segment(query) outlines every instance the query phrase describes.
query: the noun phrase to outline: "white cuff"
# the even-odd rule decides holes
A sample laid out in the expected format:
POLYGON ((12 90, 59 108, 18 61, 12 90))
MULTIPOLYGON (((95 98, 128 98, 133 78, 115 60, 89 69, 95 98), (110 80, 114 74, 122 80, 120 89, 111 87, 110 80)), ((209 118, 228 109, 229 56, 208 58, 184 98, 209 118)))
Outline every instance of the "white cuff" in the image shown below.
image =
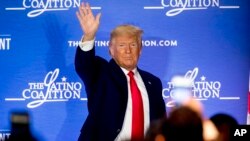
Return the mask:
POLYGON ((79 46, 81 49, 81 50, 86 52, 91 50, 92 48, 93 50, 94 44, 95 39, 92 40, 88 41, 86 41, 82 42, 82 40, 80 41, 79 46))

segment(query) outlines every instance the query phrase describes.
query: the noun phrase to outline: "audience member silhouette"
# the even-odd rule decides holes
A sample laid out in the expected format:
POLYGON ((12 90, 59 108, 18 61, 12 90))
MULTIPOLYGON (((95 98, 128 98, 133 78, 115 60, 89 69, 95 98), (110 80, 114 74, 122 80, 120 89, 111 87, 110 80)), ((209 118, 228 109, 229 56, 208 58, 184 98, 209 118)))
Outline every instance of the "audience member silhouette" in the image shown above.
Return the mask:
POLYGON ((238 123, 235 118, 227 114, 223 113, 220 113, 213 115, 210 119, 214 124, 219 132, 218 141, 231 141, 233 140, 232 136, 234 132, 234 127, 238 125, 238 123))
POLYGON ((6 141, 37 141, 37 140, 32 133, 30 129, 30 117, 28 112, 24 111, 16 111, 11 113, 11 135, 10 135, 8 140, 6 141))
POLYGON ((203 141, 203 124, 201 116, 190 108, 185 106, 181 106, 181 107, 176 108, 170 113, 168 118, 163 119, 154 123, 154 125, 151 125, 147 133, 145 141, 185 141, 183 140, 192 141, 203 141))

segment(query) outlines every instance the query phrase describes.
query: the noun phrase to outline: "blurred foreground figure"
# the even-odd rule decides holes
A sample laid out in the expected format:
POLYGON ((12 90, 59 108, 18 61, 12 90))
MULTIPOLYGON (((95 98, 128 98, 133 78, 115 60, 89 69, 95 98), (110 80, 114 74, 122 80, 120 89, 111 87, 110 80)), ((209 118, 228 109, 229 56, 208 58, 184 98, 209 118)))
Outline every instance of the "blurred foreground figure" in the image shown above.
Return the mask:
POLYGON ((30 128, 30 117, 28 112, 22 112, 16 111, 18 112, 12 112, 11 115, 11 134, 8 140, 6 141, 37 141, 37 139, 33 136, 31 131, 30 128))
MULTIPOLYGON (((166 137, 166 141, 185 141, 183 140, 190 141, 203 141, 203 123, 201 118, 196 112, 189 108, 184 106, 175 109, 171 112, 168 118, 162 128, 162 132, 165 137, 166 137)), ((158 138, 160 137, 156 137, 156 139, 158 138)))
POLYGON ((184 103, 183 102, 183 106, 184 106, 188 107, 194 111, 199 114, 202 119, 203 123, 203 135, 204 141, 216 141, 219 135, 219 133, 216 127, 212 121, 208 118, 204 117, 203 112, 204 114, 204 109, 202 103, 201 103, 198 101, 192 98, 190 99, 184 103))
POLYGON ((184 106, 189 108, 195 112, 201 117, 203 126, 203 137, 204 141, 213 141, 217 140, 219 133, 213 122, 208 118, 204 116, 204 108, 201 102, 193 98, 193 93, 192 88, 193 90, 193 85, 192 77, 188 75, 184 76, 174 76, 172 80, 173 83, 175 87, 174 88, 174 95, 175 95, 174 99, 176 102, 176 107, 184 106))
POLYGON ((174 103, 173 107, 170 111, 168 117, 153 123, 151 125, 147 133, 146 141, 216 141, 218 137, 219 133, 212 121, 203 115, 204 109, 202 103, 192 97, 192 87, 193 82, 186 75, 185 77, 181 76, 175 76, 172 80, 173 85, 172 94, 173 103, 174 103))
POLYGON ((235 118, 227 114, 222 113, 218 113, 218 114, 213 115, 210 119, 215 125, 217 128, 219 132, 219 134, 218 141, 231 141, 233 140, 232 137, 233 133, 234 135, 235 128, 238 124, 238 123, 235 118))
POLYGON ((203 122, 200 116, 196 112, 191 109, 187 107, 182 106, 177 108, 176 108, 172 111, 171 112, 168 118, 162 118, 164 119, 157 121, 159 122, 154 122, 154 124, 150 126, 149 130, 146 137, 145 141, 204 141, 203 136, 203 122))

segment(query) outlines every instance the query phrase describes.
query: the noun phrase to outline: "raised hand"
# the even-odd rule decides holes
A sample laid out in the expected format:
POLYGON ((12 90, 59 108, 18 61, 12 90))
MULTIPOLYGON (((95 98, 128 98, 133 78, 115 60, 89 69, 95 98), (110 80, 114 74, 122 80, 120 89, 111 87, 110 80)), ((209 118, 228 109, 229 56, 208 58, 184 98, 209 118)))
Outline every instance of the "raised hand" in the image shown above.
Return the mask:
POLYGON ((76 12, 77 17, 79 21, 84 34, 83 42, 84 41, 93 40, 98 29, 100 21, 101 13, 98 13, 95 18, 95 16, 93 14, 89 4, 87 3, 82 3, 80 7, 79 6, 79 11, 76 12))

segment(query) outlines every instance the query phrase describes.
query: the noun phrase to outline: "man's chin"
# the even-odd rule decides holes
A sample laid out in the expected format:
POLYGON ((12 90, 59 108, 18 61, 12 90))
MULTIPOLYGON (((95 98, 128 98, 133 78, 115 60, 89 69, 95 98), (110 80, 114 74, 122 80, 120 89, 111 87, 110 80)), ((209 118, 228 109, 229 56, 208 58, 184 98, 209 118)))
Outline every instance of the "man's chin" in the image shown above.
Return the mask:
POLYGON ((122 66, 124 68, 128 70, 132 70, 136 67, 135 66, 130 64, 126 64, 122 66))

